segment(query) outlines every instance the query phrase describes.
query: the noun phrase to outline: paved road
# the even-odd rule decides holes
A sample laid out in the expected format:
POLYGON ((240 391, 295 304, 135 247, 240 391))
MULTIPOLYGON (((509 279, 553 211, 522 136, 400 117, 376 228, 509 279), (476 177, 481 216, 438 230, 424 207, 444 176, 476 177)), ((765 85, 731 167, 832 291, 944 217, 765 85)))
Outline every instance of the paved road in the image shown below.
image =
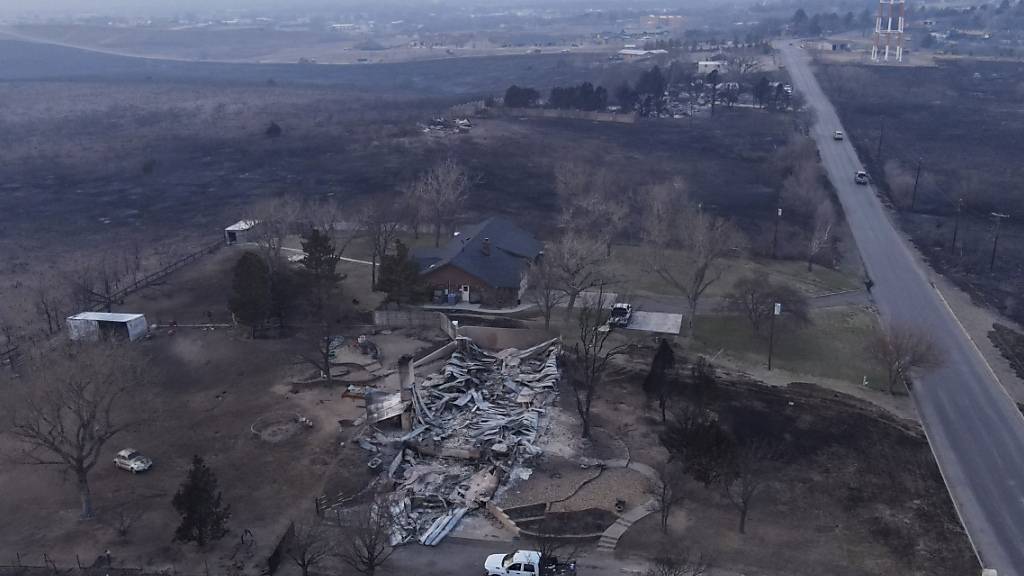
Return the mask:
POLYGON ((956 318, 929 281, 930 270, 918 262, 895 229, 872 186, 856 186, 852 177, 861 164, 851 143, 832 141, 832 132, 841 128, 836 112, 812 74, 805 51, 783 43, 779 47, 797 90, 801 91, 818 118, 812 133, 820 148, 822 160, 837 190, 867 271, 876 284, 872 293, 885 320, 916 325, 935 338, 945 361, 939 369, 918 376, 912 393, 931 445, 961 517, 984 566, 997 569, 999 576, 1024 576, 1024 419, 956 318))

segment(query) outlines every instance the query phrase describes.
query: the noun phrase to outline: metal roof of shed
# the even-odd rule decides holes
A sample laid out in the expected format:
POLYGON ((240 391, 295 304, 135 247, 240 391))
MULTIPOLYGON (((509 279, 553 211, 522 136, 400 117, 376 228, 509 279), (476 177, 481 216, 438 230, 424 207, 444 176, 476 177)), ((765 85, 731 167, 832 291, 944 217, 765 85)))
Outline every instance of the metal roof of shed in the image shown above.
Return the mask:
POLYGON ((68 318, 72 320, 103 321, 110 322, 128 322, 135 319, 144 318, 144 314, 132 313, 116 313, 94 312, 83 312, 68 318))

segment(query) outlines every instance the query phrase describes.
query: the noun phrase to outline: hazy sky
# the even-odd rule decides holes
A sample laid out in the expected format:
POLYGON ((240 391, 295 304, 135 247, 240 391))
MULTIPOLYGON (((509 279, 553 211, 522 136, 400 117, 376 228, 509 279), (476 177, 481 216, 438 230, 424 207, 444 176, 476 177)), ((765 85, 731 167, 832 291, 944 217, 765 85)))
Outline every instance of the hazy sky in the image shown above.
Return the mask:
POLYGON ((439 6, 466 3, 474 5, 486 5, 490 4, 548 6, 555 4, 570 4, 580 6, 647 6, 663 4, 667 6, 679 6, 689 4, 732 3, 725 0, 679 0, 659 2, 659 0, 431 0, 0 0, 0 15, 5 17, 37 15, 42 16, 63 16, 92 14, 134 16, 160 16, 184 14, 188 12, 207 13, 213 10, 286 11, 295 13, 305 10, 330 12, 358 7, 405 6, 425 7, 435 5, 439 6))

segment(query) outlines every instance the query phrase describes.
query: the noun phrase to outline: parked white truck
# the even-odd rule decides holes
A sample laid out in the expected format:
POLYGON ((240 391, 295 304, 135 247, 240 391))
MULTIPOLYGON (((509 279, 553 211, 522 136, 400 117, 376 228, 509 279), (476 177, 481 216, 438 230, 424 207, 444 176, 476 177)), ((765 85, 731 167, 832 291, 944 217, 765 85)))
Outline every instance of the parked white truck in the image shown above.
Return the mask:
POLYGON ((543 556, 539 551, 525 550, 518 550, 514 553, 502 554, 494 554, 487 557, 484 566, 487 576, 574 576, 576 572, 576 562, 572 560, 565 562, 559 562, 557 558, 550 556, 543 556))

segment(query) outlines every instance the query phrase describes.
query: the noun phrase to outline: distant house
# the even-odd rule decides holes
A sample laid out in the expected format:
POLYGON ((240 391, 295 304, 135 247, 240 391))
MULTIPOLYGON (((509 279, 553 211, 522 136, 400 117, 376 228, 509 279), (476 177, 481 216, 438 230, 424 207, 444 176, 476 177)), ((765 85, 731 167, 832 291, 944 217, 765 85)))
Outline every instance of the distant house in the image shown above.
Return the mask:
POLYGON ((663 49, 654 49, 650 50, 631 48, 624 48, 618 52, 618 55, 624 59, 629 60, 642 59, 654 56, 668 54, 668 51, 663 49))
POLYGON ((519 303, 526 284, 526 273, 530 264, 542 254, 543 244, 504 217, 494 217, 457 233, 447 245, 438 249, 419 249, 412 254, 420 266, 420 274, 433 290, 435 302, 463 302, 478 303, 491 307, 510 307, 519 303))

